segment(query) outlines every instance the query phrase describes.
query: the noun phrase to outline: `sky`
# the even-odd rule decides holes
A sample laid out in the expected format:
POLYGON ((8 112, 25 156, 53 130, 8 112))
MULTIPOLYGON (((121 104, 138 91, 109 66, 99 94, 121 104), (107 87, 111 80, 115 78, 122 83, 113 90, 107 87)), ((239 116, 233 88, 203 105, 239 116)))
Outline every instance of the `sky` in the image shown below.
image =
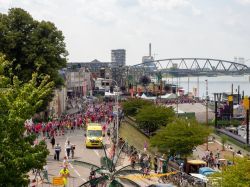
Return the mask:
MULTIPOLYGON (((111 62, 111 49, 126 49, 126 64, 131 65, 141 63, 142 57, 149 54, 148 45, 152 43, 152 55, 157 59, 181 57, 192 57, 213 58, 233 61, 235 57, 242 57, 246 59, 250 59, 250 0, 0 0, 0 13, 7 13, 9 8, 16 7, 22 8, 30 13, 37 20, 44 20, 53 22, 58 29, 62 31, 65 37, 66 47, 69 53, 68 62, 87 62, 96 59, 106 62, 111 62)), ((246 63, 250 64, 250 60, 246 63)))

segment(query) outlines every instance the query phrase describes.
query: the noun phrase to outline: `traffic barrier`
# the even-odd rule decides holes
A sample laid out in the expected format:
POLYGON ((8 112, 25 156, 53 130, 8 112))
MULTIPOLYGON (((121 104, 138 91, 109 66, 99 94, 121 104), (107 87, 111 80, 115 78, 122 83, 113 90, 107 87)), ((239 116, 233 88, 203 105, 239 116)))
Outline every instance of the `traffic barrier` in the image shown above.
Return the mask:
POLYGON ((64 182, 62 177, 53 177, 52 181, 52 185, 55 186, 59 186, 64 185, 64 182))
POLYGON ((170 172, 161 174, 157 174, 143 175, 134 175, 120 176, 119 178, 131 179, 132 180, 138 179, 139 180, 145 178, 143 179, 147 178, 146 179, 148 178, 159 177, 172 175, 177 173, 176 171, 174 172, 170 172))

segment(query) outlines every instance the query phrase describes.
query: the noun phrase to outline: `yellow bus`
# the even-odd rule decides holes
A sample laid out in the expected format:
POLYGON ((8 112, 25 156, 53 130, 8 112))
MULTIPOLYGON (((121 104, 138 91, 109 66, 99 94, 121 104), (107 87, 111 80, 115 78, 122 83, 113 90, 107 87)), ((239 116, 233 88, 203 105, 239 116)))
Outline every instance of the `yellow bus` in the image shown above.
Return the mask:
POLYGON ((86 136, 85 142, 86 146, 86 148, 91 147, 102 147, 103 137, 102 128, 101 124, 95 123, 89 123, 87 127, 85 136, 86 136))

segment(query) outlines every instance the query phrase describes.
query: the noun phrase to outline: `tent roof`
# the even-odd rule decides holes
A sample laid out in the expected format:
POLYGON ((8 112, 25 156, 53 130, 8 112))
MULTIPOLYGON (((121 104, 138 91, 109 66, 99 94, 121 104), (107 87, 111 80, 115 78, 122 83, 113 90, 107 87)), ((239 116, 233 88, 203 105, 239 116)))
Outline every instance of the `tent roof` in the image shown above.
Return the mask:
POLYGON ((200 168, 199 169, 199 174, 205 175, 206 176, 215 172, 216 171, 209 167, 202 167, 200 168))
POLYGON ((205 176, 200 174, 194 173, 190 173, 190 175, 197 178, 202 180, 206 182, 208 181, 208 178, 205 176))
POLYGON ((155 100, 157 98, 155 97, 148 97, 143 93, 141 97, 142 99, 155 100))
POLYGON ((177 98, 177 95, 172 93, 170 94, 168 94, 161 96, 161 98, 166 99, 173 99, 177 98))

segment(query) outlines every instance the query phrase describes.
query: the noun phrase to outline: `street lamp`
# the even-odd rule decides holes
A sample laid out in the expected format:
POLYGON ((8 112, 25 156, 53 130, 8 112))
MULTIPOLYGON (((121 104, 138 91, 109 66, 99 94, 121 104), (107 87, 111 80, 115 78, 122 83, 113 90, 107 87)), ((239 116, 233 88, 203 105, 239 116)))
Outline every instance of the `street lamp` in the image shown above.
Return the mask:
POLYGON ((250 144, 249 143, 249 115, 250 101, 250 97, 245 96, 243 100, 243 105, 246 110, 246 145, 250 144))
POLYGON ((116 81, 115 80, 111 80, 116 84, 116 108, 115 106, 117 114, 116 119, 116 147, 118 148, 119 133, 119 118, 118 103, 119 103, 118 99, 119 95, 118 90, 118 85, 116 81))
MULTIPOLYGON (((206 124, 208 127, 208 80, 205 80, 206 84, 206 124)), ((207 136, 207 141, 206 150, 208 150, 208 138, 207 136)))

